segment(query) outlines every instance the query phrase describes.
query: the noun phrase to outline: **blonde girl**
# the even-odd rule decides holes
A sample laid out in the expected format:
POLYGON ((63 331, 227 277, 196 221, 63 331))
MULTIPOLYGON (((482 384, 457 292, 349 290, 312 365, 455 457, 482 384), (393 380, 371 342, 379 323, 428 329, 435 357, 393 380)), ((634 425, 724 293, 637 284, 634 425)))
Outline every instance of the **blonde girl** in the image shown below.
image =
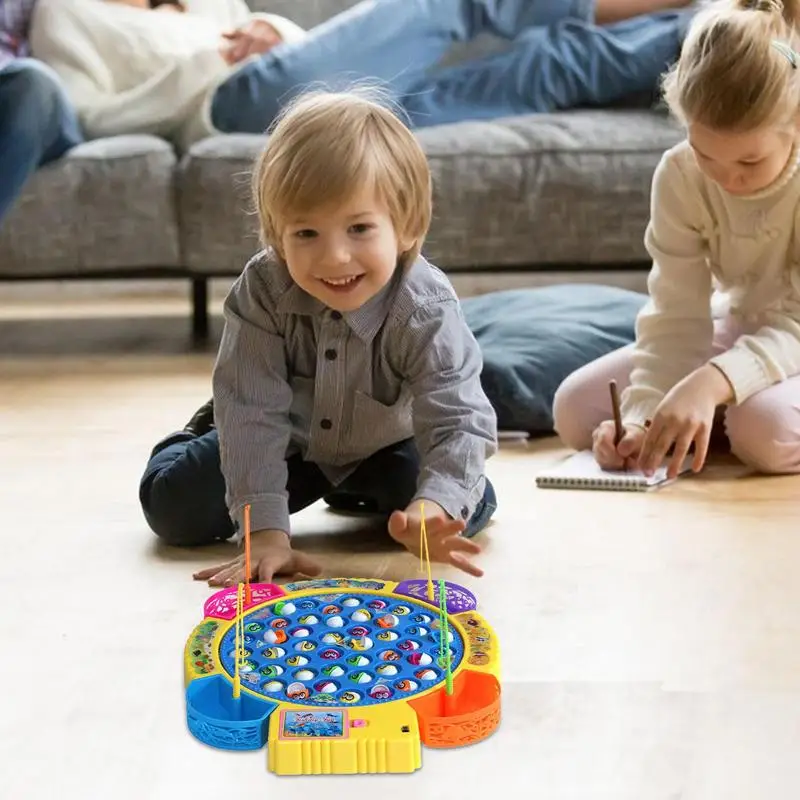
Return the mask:
POLYGON ((693 449, 692 469, 703 468, 715 419, 722 422, 733 454, 763 473, 800 472, 800 244, 796 224, 800 194, 798 123, 800 107, 800 43, 796 29, 800 3, 774 0, 717 0, 694 17, 678 62, 664 78, 664 95, 669 108, 685 128, 686 139, 664 154, 655 172, 645 244, 653 262, 648 284, 649 299, 637 320, 635 344, 593 362, 569 377, 556 394, 554 411, 556 430, 568 446, 578 449, 592 448, 600 465, 608 469, 640 467, 648 475, 667 460, 670 477, 693 449), (616 444, 607 387, 613 377, 622 389, 623 438, 616 444))

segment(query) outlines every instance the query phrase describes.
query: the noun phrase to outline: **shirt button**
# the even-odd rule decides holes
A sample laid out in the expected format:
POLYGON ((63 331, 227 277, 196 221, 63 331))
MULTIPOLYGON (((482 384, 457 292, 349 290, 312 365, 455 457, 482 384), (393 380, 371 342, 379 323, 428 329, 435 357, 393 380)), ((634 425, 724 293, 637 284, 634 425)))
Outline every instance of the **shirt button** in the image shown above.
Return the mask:
POLYGON ((469 514, 469 510, 467 506, 463 506, 460 511, 463 519, 467 519, 467 518, 469 514))
POLYGON ((322 420, 320 424, 323 429, 328 430, 332 428, 332 424, 331 420, 326 418, 322 420))
POLYGON ((331 348, 332 349, 327 349, 324 354, 327 360, 335 360, 337 356, 337 354, 336 350, 331 348))
POLYGON ((342 319, 342 314, 338 311, 332 311, 331 316, 332 319, 337 320, 337 321, 342 319))

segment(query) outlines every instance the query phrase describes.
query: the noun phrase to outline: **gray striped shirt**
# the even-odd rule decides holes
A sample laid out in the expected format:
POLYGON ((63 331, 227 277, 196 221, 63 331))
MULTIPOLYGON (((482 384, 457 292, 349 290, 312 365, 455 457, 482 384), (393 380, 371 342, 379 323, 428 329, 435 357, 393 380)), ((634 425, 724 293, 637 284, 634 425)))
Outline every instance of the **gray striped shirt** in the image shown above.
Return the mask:
POLYGON ((414 436, 421 460, 416 499, 425 498, 439 503, 453 518, 469 519, 484 492, 484 461, 497 451, 496 416, 480 384, 482 358, 479 346, 465 322, 456 293, 444 273, 421 258, 406 273, 398 271, 384 289, 356 311, 339 315, 302 290, 268 253, 261 253, 248 263, 224 303, 225 326, 213 375, 215 413, 230 517, 241 525, 244 505, 251 504, 251 530, 271 528, 289 531, 286 458, 298 452, 307 460, 316 463, 333 485, 344 480, 362 461, 384 447, 414 436))

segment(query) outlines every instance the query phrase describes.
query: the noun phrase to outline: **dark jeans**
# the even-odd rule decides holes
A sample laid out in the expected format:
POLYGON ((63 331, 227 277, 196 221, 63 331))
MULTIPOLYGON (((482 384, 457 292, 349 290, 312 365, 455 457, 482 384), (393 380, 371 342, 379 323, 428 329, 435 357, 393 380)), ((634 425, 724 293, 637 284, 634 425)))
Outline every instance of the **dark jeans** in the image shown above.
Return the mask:
MULTIPOLYGON (((215 429, 200 436, 183 431, 172 435, 161 441, 153 450, 141 481, 139 493, 144 516, 152 530, 165 542, 174 546, 192 546, 212 543, 230 538, 236 532, 225 503, 225 484, 221 470, 218 435, 215 429)), ((415 493, 419 468, 419 456, 412 440, 406 440, 376 453, 361 464, 345 481, 334 487, 326 478, 318 466, 296 455, 289 458, 287 488, 291 515, 323 498, 334 509, 389 516, 394 510, 403 509, 410 503, 415 493)), ((493 487, 487 478, 485 492, 463 534, 468 537, 474 536, 485 526, 495 511, 497 503, 493 487)))

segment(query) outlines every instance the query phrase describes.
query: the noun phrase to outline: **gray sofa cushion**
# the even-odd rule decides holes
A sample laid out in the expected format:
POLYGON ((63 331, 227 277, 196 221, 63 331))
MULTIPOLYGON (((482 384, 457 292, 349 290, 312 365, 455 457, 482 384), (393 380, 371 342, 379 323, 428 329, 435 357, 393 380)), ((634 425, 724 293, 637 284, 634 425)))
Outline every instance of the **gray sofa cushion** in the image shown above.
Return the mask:
POLYGON ((64 275, 86 275, 115 271, 175 268, 180 264, 174 192, 175 153, 168 144, 155 137, 136 135, 97 140, 78 146, 62 159, 39 170, 33 175, 15 206, 0 228, 0 262, 4 276, 42 277, 64 275))
MULTIPOLYGON (((428 154, 433 175, 435 196, 434 217, 425 250, 428 257, 443 268, 479 269, 577 263, 615 264, 648 260, 642 239, 649 212, 649 196, 653 171, 663 151, 678 140, 679 130, 663 116, 649 111, 607 110, 524 116, 488 122, 468 122, 419 130, 418 136, 428 154)), ((252 213, 249 180, 253 162, 265 140, 262 136, 213 137, 195 145, 182 163, 179 196, 183 244, 188 268, 207 273, 238 271, 258 246, 257 221, 252 213)))
POLYGON ((193 146, 181 162, 177 178, 181 244, 185 264, 192 272, 226 274, 239 272, 247 261, 259 247, 258 222, 254 214, 250 185, 253 163, 265 141, 264 136, 231 134, 206 139, 193 146))
POLYGON ((428 240, 427 255, 435 262, 450 268, 534 266, 553 264, 610 264, 648 260, 642 238, 649 216, 649 199, 653 172, 664 150, 679 141, 680 131, 666 116, 648 110, 618 110, 566 111, 555 114, 527 115, 493 121, 466 122, 421 130, 417 133, 429 157, 434 181, 436 214, 428 240))

